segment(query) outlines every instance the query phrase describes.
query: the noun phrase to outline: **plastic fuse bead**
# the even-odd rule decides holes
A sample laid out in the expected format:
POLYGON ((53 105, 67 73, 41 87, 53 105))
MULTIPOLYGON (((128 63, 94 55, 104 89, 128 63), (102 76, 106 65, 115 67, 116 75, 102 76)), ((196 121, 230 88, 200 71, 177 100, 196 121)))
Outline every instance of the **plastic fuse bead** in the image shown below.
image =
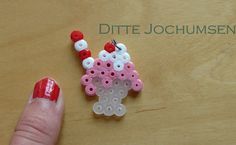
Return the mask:
POLYGON ((129 54, 125 45, 121 43, 117 43, 113 40, 112 42, 107 42, 104 46, 104 50, 101 50, 98 55, 98 58, 94 59, 91 55, 87 42, 84 40, 84 36, 82 32, 78 31, 73 31, 71 34, 71 39, 74 43, 75 50, 79 57, 82 62, 82 65, 86 72, 81 78, 81 83, 85 88, 85 93, 89 96, 98 96, 98 101, 93 106, 93 110, 95 114, 109 116, 115 115, 120 117, 126 114, 126 107, 122 103, 122 99, 126 97, 129 90, 133 90, 138 92, 142 90, 143 86, 143 82, 139 79, 139 75, 135 68, 134 64, 131 62, 131 58, 129 54))

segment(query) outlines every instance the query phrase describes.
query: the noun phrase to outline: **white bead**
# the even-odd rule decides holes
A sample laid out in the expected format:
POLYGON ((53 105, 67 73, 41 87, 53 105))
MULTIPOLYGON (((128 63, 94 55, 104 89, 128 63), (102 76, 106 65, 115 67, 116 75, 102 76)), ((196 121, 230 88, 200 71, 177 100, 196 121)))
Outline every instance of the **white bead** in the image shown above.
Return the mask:
POLYGON ((112 56, 110 56, 110 60, 113 62, 117 61, 119 59, 118 54, 115 50, 114 53, 113 51, 110 55, 112 56))
POLYGON ((123 53, 127 51, 127 47, 123 43, 117 43, 117 45, 119 48, 116 47, 116 50, 118 53, 123 53), (120 49, 119 49, 120 48, 120 49))
POLYGON ((129 62, 131 58, 130 57, 129 53, 125 52, 126 53, 120 54, 118 56, 119 60, 123 62, 124 63, 125 63, 129 62))
POLYGON ((93 105, 93 109, 94 113, 99 114, 103 114, 104 110, 104 109, 103 105, 99 102, 97 102, 93 105))
POLYGON ((107 116, 112 116, 114 113, 114 107, 111 105, 109 105, 105 107, 104 110, 104 115, 107 116))
POLYGON ((111 101, 112 105, 114 106, 121 103, 121 98, 113 97, 112 96, 111 101))
POLYGON ((101 51, 100 51, 98 56, 102 61, 106 61, 110 59, 111 56, 110 53, 106 52, 108 51, 103 50, 101 51))
POLYGON ((126 107, 122 104, 120 104, 120 106, 119 104, 115 110, 115 115, 120 117, 121 116, 125 115, 126 111, 126 107))
POLYGON ((83 67, 86 69, 92 68, 94 63, 94 59, 91 57, 87 57, 89 58, 84 59, 82 63, 83 67))
POLYGON ((74 46, 76 50, 76 51, 80 51, 84 49, 88 48, 88 46, 87 42, 83 39, 82 40, 78 40, 80 41, 75 42, 74 46))
POLYGON ((117 60, 119 61, 115 61, 113 65, 114 70, 118 71, 122 71, 124 69, 124 65, 121 61, 117 60))
MULTIPOLYGON (((119 88, 121 89, 117 89, 116 92, 116 96, 120 98, 125 98, 128 94, 128 88, 119 88)), ((122 83, 122 85, 123 85, 123 84, 122 83)))

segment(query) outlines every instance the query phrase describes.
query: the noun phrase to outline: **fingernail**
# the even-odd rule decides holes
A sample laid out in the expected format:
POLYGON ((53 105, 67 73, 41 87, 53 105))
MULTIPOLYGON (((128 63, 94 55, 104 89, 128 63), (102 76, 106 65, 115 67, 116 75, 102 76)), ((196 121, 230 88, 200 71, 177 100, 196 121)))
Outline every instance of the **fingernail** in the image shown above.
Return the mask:
POLYGON ((33 94, 33 99, 36 98, 43 98, 47 99, 51 101, 55 101, 56 102, 58 98, 60 90, 60 89, 58 85, 53 79, 48 78, 44 78, 42 79, 35 84, 33 94))

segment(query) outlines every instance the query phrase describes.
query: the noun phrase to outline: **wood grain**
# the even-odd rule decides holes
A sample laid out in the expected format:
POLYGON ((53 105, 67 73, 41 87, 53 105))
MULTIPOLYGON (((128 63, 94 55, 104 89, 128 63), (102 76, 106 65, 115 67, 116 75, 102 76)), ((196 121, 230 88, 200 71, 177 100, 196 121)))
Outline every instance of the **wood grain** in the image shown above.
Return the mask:
POLYGON ((133 0, 127 1, 123 0, 115 1, 102 0, 98 1, 74 0, 69 1, 43 0, 38 1, 26 0, 2 0, 0 6, 0 119, 0 144, 8 144, 12 132, 19 116, 27 100, 28 95, 32 89, 35 81, 44 76, 51 76, 59 82, 65 95, 65 112, 63 128, 60 136, 59 145, 156 145, 236 145, 236 42, 235 35, 122 35, 102 35, 98 34, 98 27, 100 23, 119 24, 138 24, 143 26, 151 23, 158 24, 236 24, 236 2, 232 0, 223 1, 219 0, 181 0, 153 0, 147 1, 141 0, 137 1, 133 0), (145 85, 142 93, 135 97, 129 96, 125 101, 128 111, 127 115, 122 120, 95 118, 90 110, 95 100, 87 100, 80 85, 80 78, 83 73, 79 60, 75 56, 71 43, 68 36, 72 30, 80 28, 84 32, 94 57, 100 51, 107 40, 114 38, 126 44, 145 85))

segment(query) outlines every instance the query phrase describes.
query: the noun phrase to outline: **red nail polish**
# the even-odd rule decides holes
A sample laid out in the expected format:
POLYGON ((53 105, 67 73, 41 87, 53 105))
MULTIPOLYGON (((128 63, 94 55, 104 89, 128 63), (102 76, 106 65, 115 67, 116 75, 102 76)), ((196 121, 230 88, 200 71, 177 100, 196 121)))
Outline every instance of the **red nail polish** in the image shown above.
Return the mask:
POLYGON ((59 95, 60 89, 56 82, 53 80, 49 78, 46 78, 42 79, 35 84, 33 95, 33 98, 43 98, 48 99, 52 101, 57 101, 59 95))

